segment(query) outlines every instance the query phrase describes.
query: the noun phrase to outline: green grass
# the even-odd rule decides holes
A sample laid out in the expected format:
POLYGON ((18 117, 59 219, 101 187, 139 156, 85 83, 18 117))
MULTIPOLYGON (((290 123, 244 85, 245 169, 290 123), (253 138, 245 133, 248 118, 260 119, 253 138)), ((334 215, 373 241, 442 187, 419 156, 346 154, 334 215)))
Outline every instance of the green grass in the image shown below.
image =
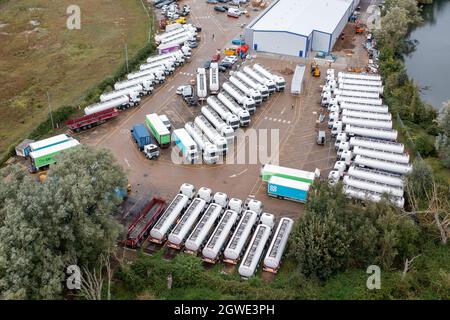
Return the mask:
POLYGON ((48 109, 46 92, 49 90, 53 112, 62 105, 72 105, 77 108, 86 92, 118 69, 125 62, 124 45, 127 41, 130 58, 147 44, 149 21, 140 0, 100 0, 96 1, 80 0, 75 3, 81 8, 81 30, 67 30, 66 25, 66 8, 74 2, 67 0, 54 1, 34 0, 1 1, 0 22, 9 24, 0 30, 8 34, 0 35, 0 57, 0 118, 0 155, 5 155, 10 146, 19 142, 48 117, 48 109), (41 29, 33 31, 34 27, 30 24, 30 20, 39 20, 41 29))

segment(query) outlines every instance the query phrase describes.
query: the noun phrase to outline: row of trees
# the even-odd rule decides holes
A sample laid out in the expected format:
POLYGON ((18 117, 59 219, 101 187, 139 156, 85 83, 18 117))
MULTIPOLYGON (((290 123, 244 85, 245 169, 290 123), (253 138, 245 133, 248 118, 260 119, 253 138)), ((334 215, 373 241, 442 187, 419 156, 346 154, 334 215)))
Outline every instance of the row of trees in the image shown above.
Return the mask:
POLYGON ((122 200, 116 195, 115 188, 126 188, 126 176, 109 151, 101 150, 97 151, 82 145, 77 151, 61 155, 57 164, 52 165, 43 183, 32 177, 19 166, 9 166, 1 170, 0 191, 0 296, 4 298, 23 299, 61 299, 65 286, 65 271, 67 266, 76 265, 86 271, 93 270, 100 263, 99 258, 110 253, 123 227, 112 218, 122 200))

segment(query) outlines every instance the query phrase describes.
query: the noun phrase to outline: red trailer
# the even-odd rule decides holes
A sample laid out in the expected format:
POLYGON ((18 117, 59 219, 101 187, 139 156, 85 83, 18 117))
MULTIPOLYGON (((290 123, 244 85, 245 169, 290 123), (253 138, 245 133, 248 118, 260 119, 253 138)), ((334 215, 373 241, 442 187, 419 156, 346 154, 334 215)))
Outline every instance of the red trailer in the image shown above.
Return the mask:
POLYGON ((76 119, 70 120, 66 122, 67 127, 71 130, 77 132, 88 129, 96 125, 98 125, 106 121, 119 115, 119 111, 114 108, 104 110, 93 114, 84 116, 76 119))
POLYGON ((127 240, 125 241, 125 245, 132 248, 136 248, 144 238, 150 228, 158 219, 161 214, 165 210, 166 206, 166 202, 162 199, 158 197, 154 197, 149 201, 139 213, 134 221, 130 225, 127 232, 127 240))

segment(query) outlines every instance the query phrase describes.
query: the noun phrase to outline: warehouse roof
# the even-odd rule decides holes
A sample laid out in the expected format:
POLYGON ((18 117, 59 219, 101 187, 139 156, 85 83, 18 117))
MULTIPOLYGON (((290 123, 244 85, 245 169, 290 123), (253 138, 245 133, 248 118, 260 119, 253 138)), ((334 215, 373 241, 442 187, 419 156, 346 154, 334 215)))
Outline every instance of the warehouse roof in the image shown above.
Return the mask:
POLYGON ((283 31, 308 36, 315 30, 331 34, 335 29, 349 8, 352 6, 353 0, 278 0, 272 5, 249 26, 254 30, 277 31, 283 31))

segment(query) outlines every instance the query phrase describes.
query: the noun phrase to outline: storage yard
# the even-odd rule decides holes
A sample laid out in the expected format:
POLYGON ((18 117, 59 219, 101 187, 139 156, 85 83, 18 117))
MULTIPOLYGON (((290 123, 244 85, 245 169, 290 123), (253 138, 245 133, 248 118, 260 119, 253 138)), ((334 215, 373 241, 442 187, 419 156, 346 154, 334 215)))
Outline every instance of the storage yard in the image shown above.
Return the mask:
MULTIPOLYGON (((392 127, 392 117, 382 99, 383 89, 381 76, 374 74, 348 72, 347 54, 333 56, 337 63, 313 57, 314 44, 296 54, 267 50, 246 44, 243 29, 261 11, 242 11, 237 18, 223 15, 204 2, 185 1, 183 6, 169 5, 160 9, 160 24, 165 26, 155 37, 158 52, 114 85, 114 91, 102 93, 99 102, 85 108, 85 116, 67 122, 68 133, 77 139, 62 135, 49 141, 31 143, 27 149, 32 160, 31 171, 36 171, 54 163, 53 155, 82 143, 111 150, 127 174, 131 186, 119 218, 128 228, 127 238, 121 242, 127 249, 141 248, 149 254, 162 248, 173 253, 181 250, 201 257, 205 263, 213 264, 219 261, 235 266, 244 279, 254 274, 265 252, 263 270, 276 273, 294 220, 301 216, 312 184, 319 178, 335 184, 342 179, 347 197, 361 200, 380 201, 385 193, 390 193, 394 204, 403 208, 403 176, 411 170, 410 160, 392 127), (162 15, 179 20, 179 12, 183 18, 179 23, 169 23, 162 15), (43 151, 36 147, 42 143, 43 151)), ((349 1, 340 2, 343 17, 335 21, 341 31, 359 2, 349 1)), ((338 41, 340 32, 328 34, 326 53, 338 41)), ((363 55, 359 60, 368 60, 367 52, 356 53, 363 55)), ((318 35, 312 35, 319 47, 318 35)), ((272 10, 270 5, 263 15, 272 10)))

